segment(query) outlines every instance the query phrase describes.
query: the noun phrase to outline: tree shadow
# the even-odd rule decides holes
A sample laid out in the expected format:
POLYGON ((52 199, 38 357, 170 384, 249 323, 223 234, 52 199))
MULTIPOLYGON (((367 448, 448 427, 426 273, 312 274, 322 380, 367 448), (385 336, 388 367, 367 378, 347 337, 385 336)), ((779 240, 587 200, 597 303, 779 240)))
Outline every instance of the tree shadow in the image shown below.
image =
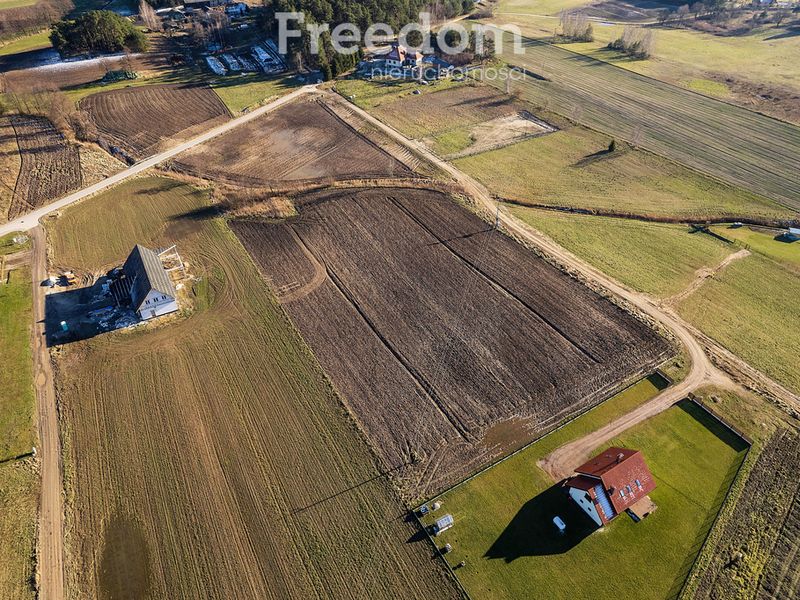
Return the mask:
POLYGON ((508 563, 525 556, 545 556, 565 553, 575 547, 585 538, 598 529, 597 525, 572 501, 566 491, 557 483, 530 500, 523 506, 485 554, 486 558, 503 560, 508 563), (554 516, 559 516, 566 523, 566 530, 564 534, 559 533, 553 522, 554 516))

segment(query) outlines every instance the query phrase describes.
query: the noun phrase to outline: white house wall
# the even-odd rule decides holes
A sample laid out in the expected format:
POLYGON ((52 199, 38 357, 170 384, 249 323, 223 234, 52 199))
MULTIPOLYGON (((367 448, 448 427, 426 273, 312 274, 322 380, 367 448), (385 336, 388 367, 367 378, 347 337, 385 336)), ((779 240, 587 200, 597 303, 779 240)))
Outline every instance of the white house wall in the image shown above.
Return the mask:
POLYGON ((586 498, 587 494, 585 491, 575 488, 569 488, 569 493, 572 498, 578 505, 598 526, 602 526, 602 521, 598 514, 597 509, 593 501, 586 498))
POLYGON ((145 320, 174 312, 179 308, 176 299, 170 296, 162 294, 152 289, 140 306, 138 312, 141 318, 145 320))

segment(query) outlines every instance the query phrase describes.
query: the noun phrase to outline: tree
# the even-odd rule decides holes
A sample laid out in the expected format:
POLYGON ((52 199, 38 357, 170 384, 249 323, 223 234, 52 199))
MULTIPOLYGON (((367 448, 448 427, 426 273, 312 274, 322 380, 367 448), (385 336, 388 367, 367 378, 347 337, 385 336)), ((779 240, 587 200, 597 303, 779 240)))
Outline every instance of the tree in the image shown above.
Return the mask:
POLYGON ((665 23, 669 20, 672 14, 672 10, 669 8, 664 8, 659 10, 657 14, 657 19, 659 23, 663 25, 665 23))
POLYGON ((145 52, 149 44, 143 33, 134 27, 130 21, 113 12, 104 10, 94 10, 86 13, 73 20, 65 20, 55 23, 51 29, 50 40, 54 47, 63 55, 71 55, 90 52, 106 53, 111 52, 118 52, 126 49, 132 52, 145 52))
POLYGON ((704 2, 696 2, 691 5, 690 9, 694 15, 695 19, 698 19, 701 14, 705 12, 706 8, 704 2))
POLYGON ((608 152, 611 153, 615 152, 617 148, 617 144, 615 139, 612 139, 608 147, 608 152))
POLYGON ((684 24, 686 18, 690 13, 690 9, 688 5, 684 4, 679 7, 676 12, 677 19, 680 24, 684 24))

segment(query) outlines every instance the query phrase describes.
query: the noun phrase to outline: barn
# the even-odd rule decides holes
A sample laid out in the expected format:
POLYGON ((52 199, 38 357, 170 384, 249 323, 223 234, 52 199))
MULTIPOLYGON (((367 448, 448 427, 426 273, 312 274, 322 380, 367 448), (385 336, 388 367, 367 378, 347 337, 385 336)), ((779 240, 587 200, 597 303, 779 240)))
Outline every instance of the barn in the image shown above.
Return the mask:
POLYGON ((114 293, 118 300, 123 299, 129 301, 131 306, 141 319, 145 320, 178 311, 177 295, 176 290, 167 271, 164 266, 160 253, 137 244, 131 252, 123 265, 121 276, 115 282, 114 293))
POLYGON ((611 447, 575 469, 576 474, 563 483, 571 498, 598 526, 603 526, 625 511, 637 521, 649 515, 655 508, 648 495, 656 486, 654 478, 647 466, 642 455, 638 450, 616 447, 611 447))

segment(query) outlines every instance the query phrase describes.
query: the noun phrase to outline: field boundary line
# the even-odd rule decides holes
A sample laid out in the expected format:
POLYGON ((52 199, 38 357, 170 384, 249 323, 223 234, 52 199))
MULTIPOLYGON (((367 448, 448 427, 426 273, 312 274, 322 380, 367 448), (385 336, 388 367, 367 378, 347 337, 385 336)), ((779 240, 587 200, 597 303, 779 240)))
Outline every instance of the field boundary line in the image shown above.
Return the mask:
MULTIPOLYGON (((551 205, 533 202, 527 202, 502 196, 496 196, 497 200, 505 204, 518 207, 588 217, 602 217, 661 224, 692 224, 699 223, 711 225, 717 225, 738 222, 748 225, 783 228, 800 221, 800 219, 791 220, 765 219, 754 217, 742 217, 737 215, 699 216, 676 217, 629 213, 599 208, 591 208, 573 207, 565 205, 551 205)), ((719 238, 729 243, 734 243, 721 235, 719 238)), ((666 161, 670 159, 657 155, 666 161)))

